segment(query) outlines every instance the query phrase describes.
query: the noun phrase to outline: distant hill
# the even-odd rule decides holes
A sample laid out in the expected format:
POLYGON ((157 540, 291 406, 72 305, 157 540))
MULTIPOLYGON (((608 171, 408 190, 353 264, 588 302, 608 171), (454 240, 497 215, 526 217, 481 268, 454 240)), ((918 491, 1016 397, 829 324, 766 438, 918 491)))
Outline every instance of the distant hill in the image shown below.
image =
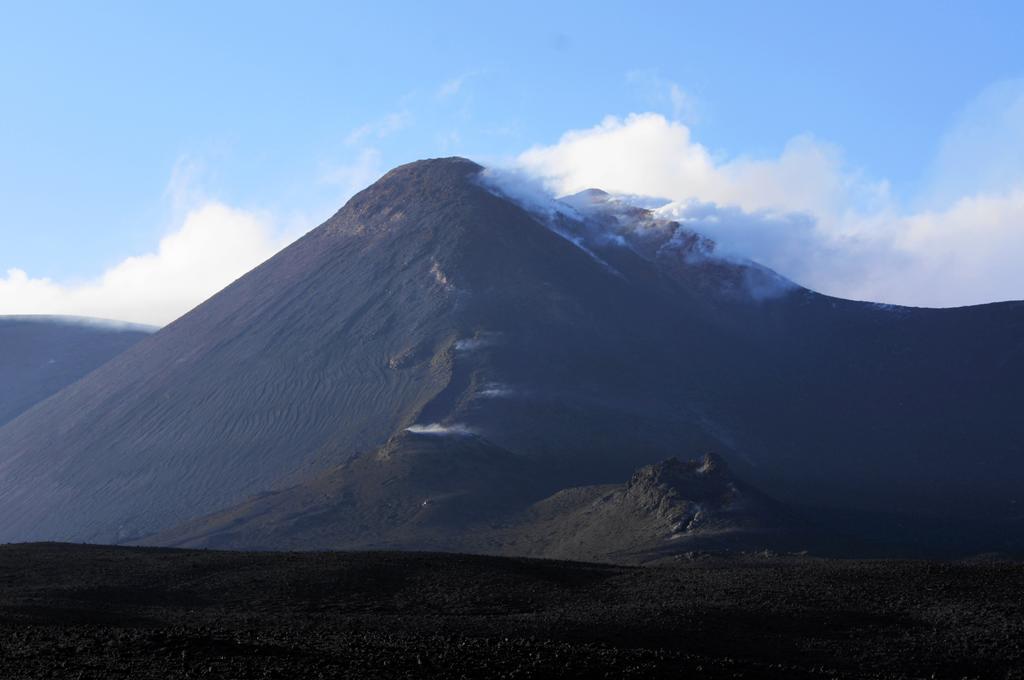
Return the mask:
MULTIPOLYGON (((592 191, 546 205, 494 182, 472 161, 455 158, 416 162, 391 171, 320 226, 191 312, 0 430, 0 540, 136 541, 213 517, 254 528, 272 496, 300 489, 282 522, 297 528, 260 547, 302 547, 299 526, 320 525, 356 542, 362 526, 386 528, 394 546, 439 545, 467 518, 500 528, 565 489, 624 484, 642 467, 707 451, 718 452, 737 480, 786 506, 988 522, 1021 519, 1024 443, 1024 303, 1005 303, 955 309, 915 309, 836 299, 809 291, 752 262, 720 257, 708 238, 592 191)), ((206 526, 231 534, 230 527, 211 519, 206 526)))
POLYGON ((6 423, 32 406, 77 380, 133 345, 156 329, 142 326, 74 317, 46 316, 0 316, 0 425, 6 423))

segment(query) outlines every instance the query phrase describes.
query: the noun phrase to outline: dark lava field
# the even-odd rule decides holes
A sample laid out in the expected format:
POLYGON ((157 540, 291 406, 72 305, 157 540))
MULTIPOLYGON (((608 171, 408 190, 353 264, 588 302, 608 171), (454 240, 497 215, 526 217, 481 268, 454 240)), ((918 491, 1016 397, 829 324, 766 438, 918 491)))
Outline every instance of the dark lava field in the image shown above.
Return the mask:
POLYGON ((661 566, 631 567, 512 558, 422 553, 247 553, 55 544, 0 545, 0 675, 4 678, 643 678, 1024 678, 1024 564, 991 558, 959 562, 825 560, 791 556, 685 557, 661 566))

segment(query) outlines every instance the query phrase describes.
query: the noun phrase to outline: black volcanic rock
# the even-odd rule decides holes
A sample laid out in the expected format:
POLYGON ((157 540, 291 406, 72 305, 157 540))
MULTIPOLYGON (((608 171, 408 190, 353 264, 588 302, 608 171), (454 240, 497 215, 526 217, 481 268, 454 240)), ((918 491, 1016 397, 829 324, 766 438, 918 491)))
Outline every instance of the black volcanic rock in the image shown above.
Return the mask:
POLYGON ((134 540, 215 514, 249 527, 264 498, 298 488, 287 522, 319 524, 318 539, 361 544, 379 528, 418 527, 407 535, 394 534, 394 547, 429 543, 462 523, 481 498, 501 499, 486 512, 515 514, 564 489, 620 484, 638 468, 689 451, 717 450, 741 478, 784 503, 953 517, 1018 518, 1024 459, 1024 305, 1011 303, 947 310, 909 309, 833 299, 801 288, 754 263, 721 259, 705 237, 620 206, 549 212, 514 202, 484 183, 479 166, 464 159, 435 159, 399 167, 356 196, 331 219, 182 318, 0 430, 0 539, 134 540), (348 493, 368 500, 358 507, 400 507, 369 517, 339 503, 348 493), (410 507, 430 508, 419 521, 402 515, 410 507))
POLYGON ((0 316, 0 426, 9 421, 32 406, 79 379, 148 335, 154 328, 72 317, 42 316, 0 316))
POLYGON ((540 679, 664 679, 906 680, 910 678, 991 678, 1019 680, 1024 663, 1024 570, 1020 563, 988 559, 959 562, 837 560, 759 555, 675 560, 661 567, 644 569, 561 561, 446 554, 385 552, 287 553, 165 550, 50 543, 0 546, 0 651, 5 680, 68 678, 154 680, 209 678, 540 679))
POLYGON ((626 483, 566 489, 531 507, 519 522, 508 552, 543 557, 624 562, 645 562, 684 552, 705 551, 729 552, 788 549, 794 546, 817 547, 819 540, 796 514, 735 477, 721 458, 708 453, 702 459, 686 461, 673 458, 638 469, 626 483))
POLYGON ((673 458, 641 468, 631 478, 625 488, 625 494, 650 512, 662 514, 669 508, 681 502, 725 506, 736 501, 740 494, 722 459, 715 454, 709 453, 699 460, 683 461, 673 458))

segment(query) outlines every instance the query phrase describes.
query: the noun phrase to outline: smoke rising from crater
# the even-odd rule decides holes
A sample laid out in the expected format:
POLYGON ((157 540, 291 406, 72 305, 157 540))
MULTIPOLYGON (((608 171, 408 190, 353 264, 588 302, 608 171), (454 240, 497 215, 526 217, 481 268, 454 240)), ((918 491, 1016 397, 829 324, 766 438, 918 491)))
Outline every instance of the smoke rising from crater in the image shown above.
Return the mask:
POLYGON ((971 104, 945 141, 924 191, 909 207, 893 195, 888 183, 847 165, 839 148, 805 134, 793 138, 776 157, 722 157, 695 140, 690 127, 657 114, 633 114, 623 119, 610 116, 592 128, 568 131, 554 144, 533 147, 516 158, 516 170, 559 194, 571 194, 593 186, 654 208, 657 216, 674 220, 717 241, 720 255, 750 258, 809 288, 841 297, 919 306, 951 306, 1024 298, 1024 269, 1018 265, 1024 253, 1024 156, 1019 111, 1024 110, 1024 80, 998 84, 971 104), (637 196, 669 199, 660 206, 637 196), (974 182, 963 181, 969 171, 974 182))
POLYGON ((487 169, 482 174, 481 181, 491 191, 515 202, 553 231, 578 247, 615 276, 625 278, 601 255, 608 248, 629 248, 646 259, 675 258, 691 264, 715 261, 738 265, 743 274, 738 288, 758 300, 775 297, 794 288, 793 283, 744 257, 742 248, 723 248, 704 235, 721 224, 741 225, 760 218, 735 208, 721 210, 712 204, 680 205, 665 199, 639 195, 613 195, 596 188, 559 198, 554 197, 537 179, 518 171, 487 169))

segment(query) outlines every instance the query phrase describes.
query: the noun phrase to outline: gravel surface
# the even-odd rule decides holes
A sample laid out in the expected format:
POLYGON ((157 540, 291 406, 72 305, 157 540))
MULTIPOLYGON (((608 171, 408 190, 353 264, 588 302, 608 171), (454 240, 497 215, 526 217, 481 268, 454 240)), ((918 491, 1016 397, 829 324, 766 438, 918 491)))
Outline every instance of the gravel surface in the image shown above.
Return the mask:
POLYGON ((421 553, 240 553, 38 544, 0 546, 0 675, 5 678, 425 678, 540 678, 544 677, 609 678, 701 677, 714 678, 1024 678, 1024 564, 993 559, 954 563, 895 561, 844 561, 762 556, 683 559, 663 566, 638 568, 538 560, 421 553))

